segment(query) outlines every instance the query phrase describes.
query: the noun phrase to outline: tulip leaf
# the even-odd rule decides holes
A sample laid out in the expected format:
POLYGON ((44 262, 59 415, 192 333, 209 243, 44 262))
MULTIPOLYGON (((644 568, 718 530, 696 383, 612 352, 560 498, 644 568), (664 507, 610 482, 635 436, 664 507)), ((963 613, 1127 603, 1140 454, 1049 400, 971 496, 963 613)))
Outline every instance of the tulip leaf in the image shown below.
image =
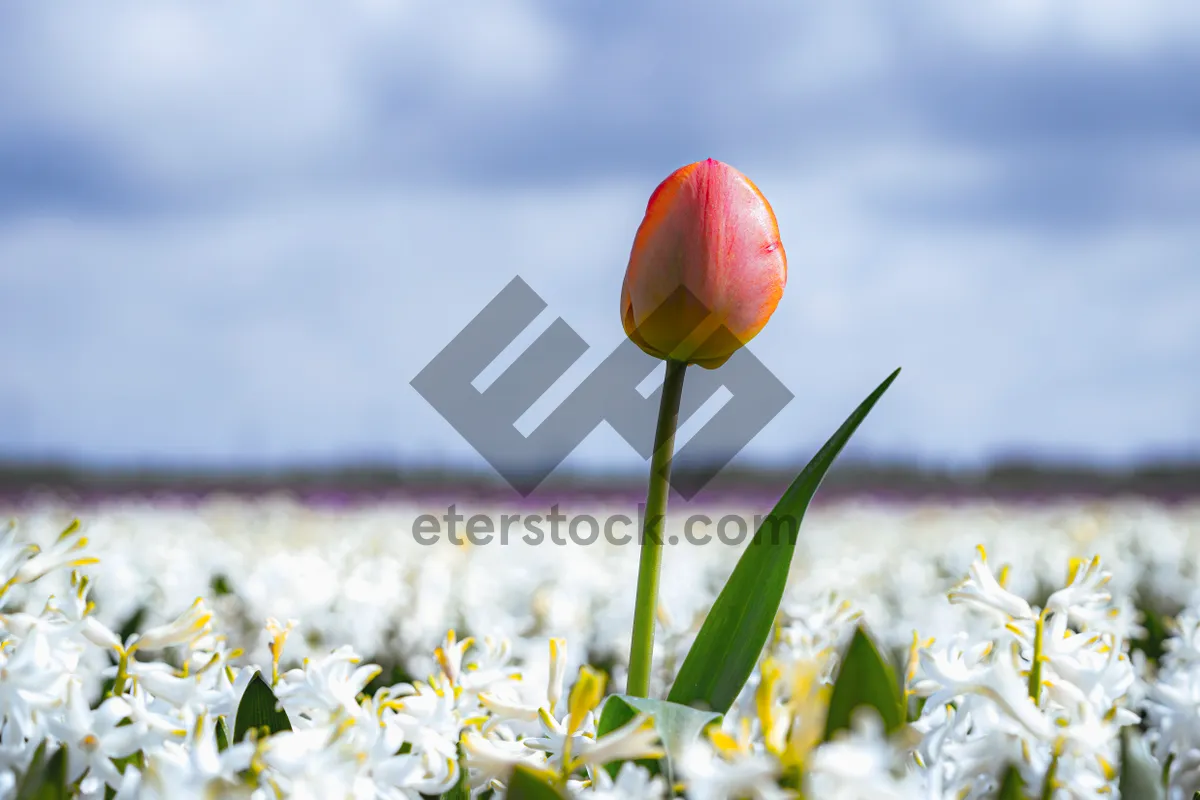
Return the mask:
POLYGON ((998 792, 996 796, 996 800, 1026 800, 1024 783, 1019 771, 1016 766, 1010 764, 1005 772, 998 792))
POLYGON ((1145 743, 1134 727, 1126 727, 1121 730, 1120 765, 1118 789, 1122 798, 1138 798, 1138 800, 1161 800, 1165 797, 1162 769, 1150 753, 1145 743))
POLYGON ((627 702, 628 695, 610 695, 605 701, 601 710, 600 718, 597 724, 597 738, 617 729, 631 721, 637 715, 637 710, 627 702))
POLYGON ((830 699, 825 728, 825 740, 829 741, 839 730, 849 730, 855 709, 868 705, 879 713, 886 732, 890 733, 903 726, 906 716, 895 672, 882 656, 863 628, 858 626, 840 664, 830 699))
POLYGON ((552 784, 554 777, 553 773, 540 771, 521 765, 515 766, 507 787, 506 796, 515 800, 566 800, 566 795, 552 784))
POLYGON ((291 731, 292 726, 286 713, 280 708, 276 697, 260 673, 256 673, 247 686, 237 710, 234 731, 234 742, 242 742, 250 730, 260 730, 265 728, 268 735, 281 731, 291 731))
POLYGON ((771 631, 786 585, 800 524, 811 500, 827 472, 852 435, 899 374, 898 368, 864 400, 818 452, 792 483, 760 526, 713 605, 681 667, 668 696, 670 701, 723 713, 727 711, 751 674, 771 631))
MULTIPOLYGON (((669 772, 669 783, 673 785, 674 768, 686 748, 694 742, 708 724, 720 718, 719 714, 666 701, 625 695, 612 695, 605 701, 597 731, 599 737, 628 723, 640 712, 650 716, 666 753, 669 772)), ((615 778, 621 762, 613 762, 605 766, 615 778)), ((640 760, 640 764, 647 766, 653 764, 653 760, 640 760)))

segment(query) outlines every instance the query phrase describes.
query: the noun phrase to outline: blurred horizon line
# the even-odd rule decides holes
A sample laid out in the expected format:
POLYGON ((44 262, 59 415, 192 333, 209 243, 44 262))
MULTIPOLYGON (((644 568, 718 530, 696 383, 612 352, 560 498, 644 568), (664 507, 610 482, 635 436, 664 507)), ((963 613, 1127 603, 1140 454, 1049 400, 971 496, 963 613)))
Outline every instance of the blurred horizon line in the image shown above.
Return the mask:
MULTIPOLYGON (((250 496, 289 493, 306 500, 431 499, 437 497, 524 502, 561 497, 635 498, 645 490, 646 474, 634 469, 584 469, 563 466, 553 472, 528 498, 521 498, 499 474, 487 468, 402 463, 380 459, 331 464, 299 463, 281 467, 148 465, 98 466, 59 460, 0 460, 0 498, 20 498, 45 492, 82 498, 158 495, 194 497, 217 493, 250 496)), ((830 472, 819 493, 823 498, 866 497, 903 500, 988 498, 1017 500, 1062 497, 1104 498, 1134 496, 1170 501, 1200 498, 1200 458, 1156 458, 1124 465, 1019 456, 992 459, 979 467, 932 465, 915 459, 868 457, 848 453, 830 472)), ((695 498, 696 502, 777 497, 803 466, 757 463, 727 465, 695 498)))

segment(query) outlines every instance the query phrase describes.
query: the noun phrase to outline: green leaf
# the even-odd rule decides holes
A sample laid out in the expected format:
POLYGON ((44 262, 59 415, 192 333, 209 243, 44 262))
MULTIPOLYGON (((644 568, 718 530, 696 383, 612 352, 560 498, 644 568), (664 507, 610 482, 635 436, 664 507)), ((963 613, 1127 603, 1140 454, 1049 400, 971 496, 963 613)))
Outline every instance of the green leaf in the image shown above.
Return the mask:
POLYGON ((1121 732, 1121 760, 1118 786, 1121 798, 1138 798, 1138 800, 1162 800, 1165 796, 1161 767, 1150 753, 1142 738, 1134 727, 1124 727, 1121 732))
POLYGON ((218 751, 222 752, 228 748, 229 744, 229 734, 227 722, 225 716, 218 716, 215 728, 215 735, 218 751))
MULTIPOLYGON (((666 752, 668 764, 668 783, 673 785, 674 767, 686 748, 694 742, 708 724, 720 718, 719 714, 690 707, 667 701, 623 695, 613 695, 606 699, 597 730, 597 738, 626 724, 639 712, 650 715, 666 752)), ((605 766, 615 778, 621 762, 614 762, 605 766)))
POLYGON ((36 748, 30 764, 21 779, 16 796, 16 800, 23 800, 34 797, 45 773, 46 765, 46 758, 47 740, 43 740, 36 748))
POLYGON ((32 761, 21 782, 16 795, 16 800, 65 800, 69 796, 67 784, 67 750, 61 746, 47 759, 45 755, 47 743, 43 741, 36 750, 32 761))
POLYGON ((514 769, 507 788, 506 797, 515 800, 566 800, 566 795, 551 783, 552 774, 539 772, 522 765, 517 765, 514 769))
POLYGON ((800 524, 810 502, 828 470, 849 439, 899 373, 898 368, 863 401, 818 452, 792 483, 759 528, 714 604, 681 667, 668 696, 671 702, 714 710, 723 714, 728 710, 753 670, 771 631, 786 584, 800 524))
POLYGON ((282 731, 292 731, 291 723, 285 712, 279 708, 277 699, 260 673, 256 673, 246 688, 236 713, 234 732, 234 743, 243 741, 249 730, 266 728, 267 735, 282 731))
MULTIPOLYGON (((114 766, 123 776, 131 765, 142 772, 145 767, 145 758, 143 750, 138 750, 124 757, 117 757, 111 759, 114 766)), ((118 792, 111 786, 105 786, 105 800, 114 800, 118 792)), ((126 716, 118 725, 119 727, 133 724, 132 720, 126 716)))
POLYGON ((1015 765, 1009 765, 1006 771, 997 795, 995 800, 1026 800, 1026 796, 1024 790, 1024 783, 1018 770, 1015 765))
POLYGON ((597 726, 597 738, 621 727, 633 719, 637 712, 627 701, 628 695, 612 695, 605 699, 597 726))
POLYGON ((850 730, 853 711, 862 706, 868 706, 877 710, 888 734, 904 725, 905 711, 894 671, 881 655, 863 628, 859 625, 841 661, 830 699, 825 728, 825 740, 829 741, 838 730, 850 730))

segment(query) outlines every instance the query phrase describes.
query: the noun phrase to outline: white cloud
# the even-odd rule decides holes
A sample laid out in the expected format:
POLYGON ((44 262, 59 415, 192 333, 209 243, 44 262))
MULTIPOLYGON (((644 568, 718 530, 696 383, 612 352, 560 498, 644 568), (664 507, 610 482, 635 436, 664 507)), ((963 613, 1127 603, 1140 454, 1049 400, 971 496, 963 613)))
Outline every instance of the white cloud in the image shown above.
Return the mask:
POLYGON ((984 0, 970 4, 940 3, 935 6, 958 33, 993 51, 1010 54, 1049 44, 1080 48, 1121 57, 1143 54, 1165 46, 1194 44, 1199 35, 1200 8, 1187 0, 1102 0, 984 0))

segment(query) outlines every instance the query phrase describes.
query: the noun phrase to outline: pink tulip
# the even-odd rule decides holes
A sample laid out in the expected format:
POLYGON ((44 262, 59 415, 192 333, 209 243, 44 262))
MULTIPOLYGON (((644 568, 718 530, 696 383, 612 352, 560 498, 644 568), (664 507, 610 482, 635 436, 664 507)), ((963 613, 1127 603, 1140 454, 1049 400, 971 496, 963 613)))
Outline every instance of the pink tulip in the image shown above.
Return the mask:
POLYGON ((780 240, 776 218, 766 198, 747 177, 729 165, 710 159, 680 168, 663 181, 652 194, 643 220, 635 237, 621 295, 621 315, 626 334, 651 356, 717 368, 764 327, 782 297, 787 275, 785 253, 780 240))

